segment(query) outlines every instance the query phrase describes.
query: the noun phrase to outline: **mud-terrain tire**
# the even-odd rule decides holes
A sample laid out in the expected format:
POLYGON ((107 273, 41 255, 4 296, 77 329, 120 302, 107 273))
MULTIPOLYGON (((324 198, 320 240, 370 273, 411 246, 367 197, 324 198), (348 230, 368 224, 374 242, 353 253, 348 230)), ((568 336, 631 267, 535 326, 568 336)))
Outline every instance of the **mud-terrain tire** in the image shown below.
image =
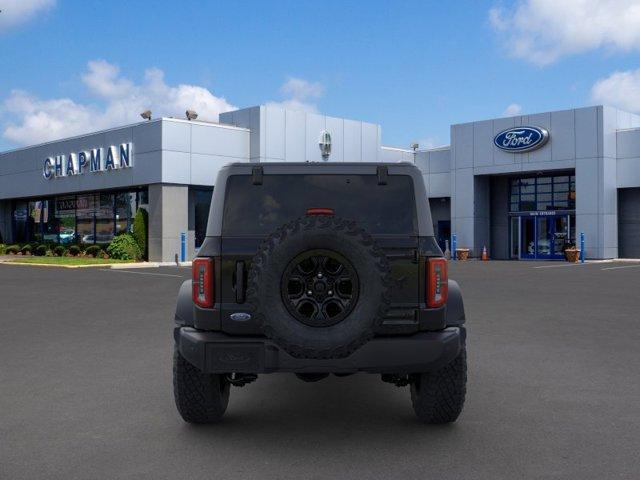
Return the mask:
MULTIPOLYGON (((388 262, 382 250, 368 233, 355 222, 332 216, 305 216, 285 224, 273 233, 263 242, 251 263, 247 287, 247 301, 252 307, 254 317, 258 320, 264 333, 290 354, 299 358, 325 359, 346 357, 373 337, 374 325, 382 321, 389 304, 390 274, 388 262), (313 325, 296 317, 285 297, 290 294, 283 285, 296 259, 317 252, 324 252, 341 258, 354 278, 354 300, 336 323, 327 322, 313 325)), ((323 270, 321 265, 316 271, 323 270)))
POLYGON ((203 373, 185 359, 178 350, 177 346, 174 346, 173 369, 173 382, 175 403, 180 414, 185 422, 199 424, 214 423, 220 421, 226 411, 229 399, 230 384, 223 375, 203 373))
POLYGON ((459 354, 452 362, 436 371, 411 375, 411 399, 415 413, 421 421, 431 424, 440 424, 454 422, 462 411, 465 399, 467 375, 466 348, 464 344, 459 354))

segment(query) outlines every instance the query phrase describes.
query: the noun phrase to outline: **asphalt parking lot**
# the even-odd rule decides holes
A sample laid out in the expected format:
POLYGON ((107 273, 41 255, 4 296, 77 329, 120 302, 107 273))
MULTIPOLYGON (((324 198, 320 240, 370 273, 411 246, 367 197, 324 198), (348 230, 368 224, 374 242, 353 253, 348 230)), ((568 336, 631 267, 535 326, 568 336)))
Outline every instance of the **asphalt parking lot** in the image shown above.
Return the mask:
POLYGON ((469 377, 467 405, 456 425, 430 428, 415 421, 407 391, 381 382, 377 376, 359 375, 306 384, 289 375, 265 375, 243 389, 232 389, 229 409, 223 423, 199 428, 182 423, 174 407, 171 388, 172 316, 178 286, 191 272, 183 267, 128 270, 66 269, 0 265, 0 479, 222 478, 455 479, 573 478, 580 479, 638 478, 640 425, 640 263, 615 262, 572 265, 563 263, 471 262, 452 264, 450 273, 463 287, 468 318, 469 377))

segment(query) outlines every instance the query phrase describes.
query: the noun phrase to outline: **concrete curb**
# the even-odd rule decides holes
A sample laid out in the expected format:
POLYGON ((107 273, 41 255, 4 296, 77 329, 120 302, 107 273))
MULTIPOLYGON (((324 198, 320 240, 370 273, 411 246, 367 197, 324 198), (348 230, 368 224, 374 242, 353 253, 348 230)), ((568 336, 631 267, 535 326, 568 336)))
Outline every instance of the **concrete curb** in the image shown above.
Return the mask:
MULTIPOLYGON (((36 263, 13 261, 2 261, 0 264, 11 265, 27 266, 34 267, 42 267, 65 268, 69 269, 88 268, 94 268, 99 267, 103 268, 107 267, 111 267, 115 264, 101 264, 79 265, 70 265, 52 264, 36 263)), ((128 264, 116 264, 119 266, 128 264)))
POLYGON ((12 257, 11 259, 0 259, 0 264, 39 267, 49 267, 75 269, 76 268, 92 268, 97 267, 115 269, 131 269, 156 268, 165 266, 180 267, 191 267, 191 262, 179 262, 177 265, 176 262, 146 262, 124 263, 108 263, 84 265, 73 265, 51 264, 14 261, 12 257))
POLYGON ((157 262, 136 262, 134 263, 109 264, 108 264, 110 268, 115 269, 132 268, 130 269, 137 268, 155 268, 161 265, 157 262))
POLYGON ((177 267, 191 267, 191 261, 187 262, 179 262, 177 265, 176 262, 143 262, 120 264, 110 264, 111 269, 122 269, 145 268, 155 268, 168 266, 177 267))

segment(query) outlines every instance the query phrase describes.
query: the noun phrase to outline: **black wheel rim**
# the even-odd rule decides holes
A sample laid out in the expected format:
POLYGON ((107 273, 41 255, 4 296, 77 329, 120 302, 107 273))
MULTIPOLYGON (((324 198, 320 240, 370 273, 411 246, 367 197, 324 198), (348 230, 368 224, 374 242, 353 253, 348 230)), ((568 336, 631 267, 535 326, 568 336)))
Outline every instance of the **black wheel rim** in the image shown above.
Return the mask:
POLYGON ((334 251, 317 249, 303 252, 292 259, 283 273, 281 283, 281 292, 283 301, 290 314, 303 324, 316 327, 324 327, 337 324, 350 314, 355 306, 359 293, 359 283, 357 273, 351 264, 345 257, 334 251))

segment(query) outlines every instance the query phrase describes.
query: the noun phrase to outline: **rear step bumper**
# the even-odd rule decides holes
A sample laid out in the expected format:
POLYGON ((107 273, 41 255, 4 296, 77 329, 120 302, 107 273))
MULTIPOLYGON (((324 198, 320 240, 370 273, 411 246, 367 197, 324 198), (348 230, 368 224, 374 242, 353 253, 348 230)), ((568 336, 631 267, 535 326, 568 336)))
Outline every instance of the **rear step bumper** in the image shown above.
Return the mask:
POLYGON ((434 370, 452 361, 458 354, 465 340, 466 332, 465 327, 451 327, 435 332, 423 332, 408 336, 386 337, 374 338, 347 357, 338 359, 304 359, 293 357, 269 339, 261 337, 244 337, 230 336, 223 333, 198 330, 190 327, 176 327, 174 333, 175 340, 183 357, 203 372, 212 373, 269 373, 273 372, 324 373, 351 373, 360 372, 401 374, 434 370))

